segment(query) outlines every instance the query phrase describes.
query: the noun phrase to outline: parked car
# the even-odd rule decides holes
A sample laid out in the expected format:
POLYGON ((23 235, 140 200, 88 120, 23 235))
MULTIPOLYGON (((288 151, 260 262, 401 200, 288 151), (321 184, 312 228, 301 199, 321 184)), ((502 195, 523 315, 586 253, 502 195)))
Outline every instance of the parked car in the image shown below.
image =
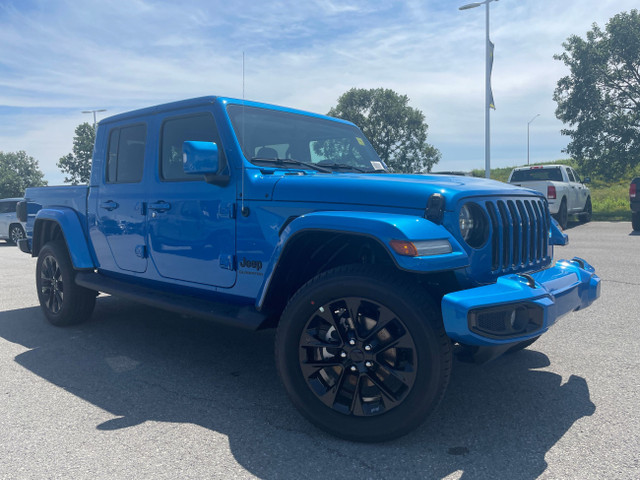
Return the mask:
POLYGON ((544 194, 548 201, 550 213, 554 216, 563 229, 567 227, 568 215, 579 215, 583 221, 587 222, 591 220, 592 206, 589 188, 585 185, 591 182, 587 176, 583 181, 571 167, 564 165, 541 165, 515 168, 511 173, 508 182, 515 185, 532 189, 544 194))
POLYGON ((634 231, 640 231, 640 177, 635 177, 631 182, 629 190, 629 196, 630 206, 632 213, 632 226, 634 231))
POLYGON ((21 198, 8 198, 4 199, 0 199, 0 239, 5 240, 11 244, 17 244, 18 240, 25 237, 25 224, 19 221, 16 214, 16 204, 23 199, 21 198))

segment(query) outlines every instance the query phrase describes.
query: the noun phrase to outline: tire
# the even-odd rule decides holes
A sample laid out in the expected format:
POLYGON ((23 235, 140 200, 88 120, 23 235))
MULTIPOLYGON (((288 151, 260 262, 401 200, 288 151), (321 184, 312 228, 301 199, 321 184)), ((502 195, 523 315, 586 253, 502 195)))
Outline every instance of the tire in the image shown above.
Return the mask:
POLYGON ((8 243, 13 244, 11 245, 16 245, 20 239, 25 238, 25 233, 21 225, 15 224, 10 226, 8 243))
POLYGON ((632 227, 634 231, 640 231, 640 211, 636 212, 632 212, 632 227))
POLYGON ((566 198, 563 198, 558 212, 555 216, 556 219, 563 230, 566 229, 568 221, 568 214, 566 198))
POLYGON ((352 265, 331 270, 317 276, 302 287, 288 303, 277 329, 275 353, 277 369, 287 392, 296 408, 312 423, 331 434, 353 441, 378 442, 400 437, 420 425, 441 401, 449 381, 452 362, 452 347, 443 327, 439 308, 425 291, 395 272, 366 265, 352 265))
POLYGON ((581 216, 581 220, 585 223, 590 222, 592 218, 592 204, 591 199, 592 198, 588 197, 583 211, 580 216, 581 216))
POLYGON ((541 337, 539 336, 518 343, 513 346, 506 351, 505 354, 510 354, 518 352, 526 348, 531 345, 541 337))
POLYGON ((75 273, 64 241, 58 240, 45 244, 41 249, 38 256, 36 267, 36 282, 38 298, 43 312, 50 323, 57 326, 67 326, 81 323, 89 319, 95 305, 96 292, 79 286, 75 282, 75 273))

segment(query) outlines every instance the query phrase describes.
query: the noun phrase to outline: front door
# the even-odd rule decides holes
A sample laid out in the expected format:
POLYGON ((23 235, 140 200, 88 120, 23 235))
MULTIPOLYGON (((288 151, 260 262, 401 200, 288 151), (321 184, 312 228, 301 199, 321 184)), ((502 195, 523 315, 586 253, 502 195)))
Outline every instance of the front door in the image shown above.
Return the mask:
POLYGON ((194 112, 190 115, 166 118, 162 124, 158 179, 148 199, 148 229, 150 256, 160 275, 167 278, 210 286, 231 287, 236 282, 235 259, 235 184, 231 181, 226 187, 206 183, 203 177, 185 174, 182 167, 182 145, 185 140, 217 142, 222 162, 224 153, 213 116, 208 112, 194 112))

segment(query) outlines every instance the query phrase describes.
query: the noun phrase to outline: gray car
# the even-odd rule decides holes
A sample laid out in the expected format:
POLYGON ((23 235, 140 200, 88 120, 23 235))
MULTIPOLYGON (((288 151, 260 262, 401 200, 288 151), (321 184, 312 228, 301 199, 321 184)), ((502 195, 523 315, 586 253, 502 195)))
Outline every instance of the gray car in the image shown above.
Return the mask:
POLYGON ((25 237, 25 224, 19 221, 16 214, 16 204, 23 199, 21 198, 8 198, 4 199, 0 199, 0 239, 5 240, 11 244, 17 244, 18 240, 25 237))

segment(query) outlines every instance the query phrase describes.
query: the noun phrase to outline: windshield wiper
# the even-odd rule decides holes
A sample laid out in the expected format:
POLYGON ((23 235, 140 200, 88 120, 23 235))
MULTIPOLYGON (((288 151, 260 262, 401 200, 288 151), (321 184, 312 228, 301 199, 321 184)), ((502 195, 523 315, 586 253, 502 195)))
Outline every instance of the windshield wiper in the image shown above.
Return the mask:
POLYGON ((272 163, 280 166, 293 165, 302 166, 318 171, 326 173, 331 173, 331 170, 325 167, 315 164, 298 160, 292 159, 273 158, 259 157, 254 157, 249 161, 256 162, 272 163))
POLYGON ((370 169, 368 170, 361 167, 343 163, 329 162, 323 161, 319 165, 332 169, 342 169, 355 171, 365 173, 372 173, 378 171, 370 169))

